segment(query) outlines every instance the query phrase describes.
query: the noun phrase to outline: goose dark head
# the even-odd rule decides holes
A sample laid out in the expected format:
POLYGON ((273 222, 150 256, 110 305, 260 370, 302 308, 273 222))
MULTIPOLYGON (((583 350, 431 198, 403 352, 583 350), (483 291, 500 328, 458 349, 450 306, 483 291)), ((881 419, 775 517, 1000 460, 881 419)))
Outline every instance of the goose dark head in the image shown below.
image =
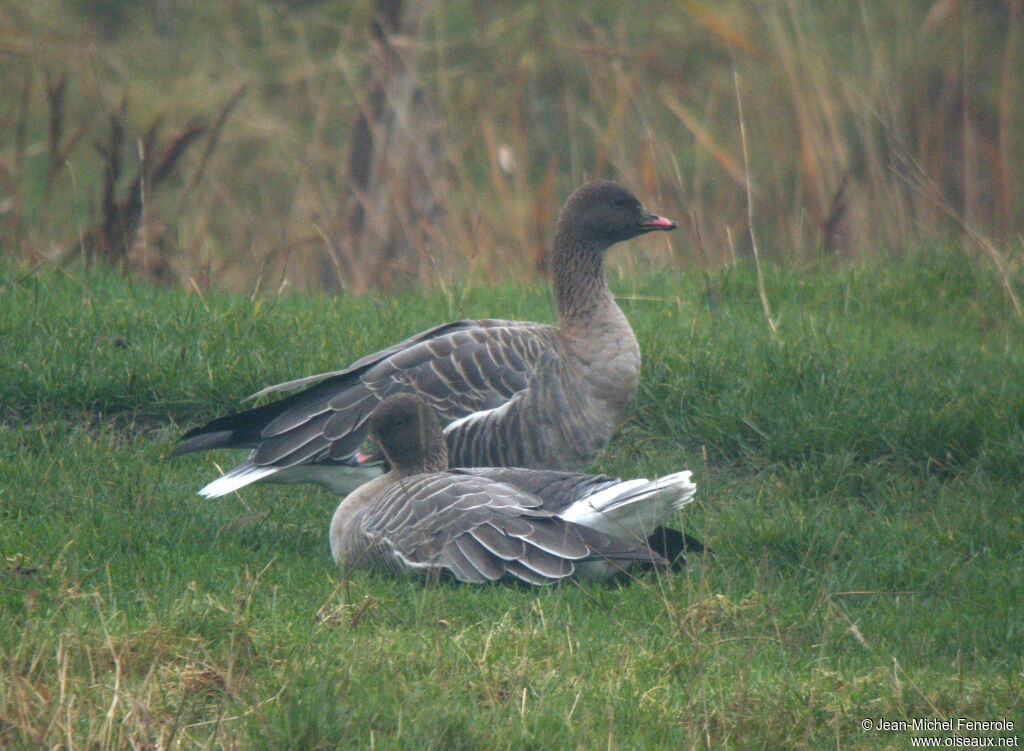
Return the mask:
POLYGON ((677 227, 672 221, 648 211, 630 191, 618 184, 607 181, 595 181, 580 187, 566 202, 559 215, 552 255, 553 280, 561 327, 589 327, 599 312, 615 307, 602 270, 605 250, 617 243, 653 231, 669 231, 677 227))
POLYGON ((616 243, 653 231, 669 231, 676 228, 676 224, 670 220, 648 211, 631 192, 619 184, 608 181, 594 181, 584 185, 574 192, 566 202, 560 213, 556 235, 556 248, 560 245, 567 246, 580 245, 605 249, 616 243))
POLYGON ((442 471, 447 468, 448 461, 446 444, 439 418, 434 410, 420 396, 410 393, 391 395, 380 403, 369 418, 369 430, 371 438, 379 443, 386 458, 394 470, 401 474, 442 471))

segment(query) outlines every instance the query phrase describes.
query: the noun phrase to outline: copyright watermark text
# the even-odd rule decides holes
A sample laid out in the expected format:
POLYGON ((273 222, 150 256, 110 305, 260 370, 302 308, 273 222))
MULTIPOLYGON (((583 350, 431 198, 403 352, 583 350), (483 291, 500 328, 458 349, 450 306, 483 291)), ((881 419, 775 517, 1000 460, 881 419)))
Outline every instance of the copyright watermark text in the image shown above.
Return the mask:
POLYGON ((864 718, 860 724, 863 731, 880 732, 913 733, 910 738, 912 747, 955 748, 1020 748, 1020 739, 1014 721, 1004 718, 996 720, 978 720, 966 718, 914 718, 903 720, 892 720, 879 718, 864 718))

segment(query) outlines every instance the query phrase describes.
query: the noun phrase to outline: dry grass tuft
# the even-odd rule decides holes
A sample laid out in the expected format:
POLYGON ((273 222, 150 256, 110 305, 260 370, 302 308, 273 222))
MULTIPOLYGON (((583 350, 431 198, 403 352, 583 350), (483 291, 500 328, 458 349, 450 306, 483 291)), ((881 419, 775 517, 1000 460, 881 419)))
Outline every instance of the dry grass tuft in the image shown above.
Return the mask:
POLYGON ((554 215, 571 188, 589 177, 610 176, 632 185, 645 202, 684 223, 686 232, 616 257, 616 273, 633 274, 644 265, 728 263, 753 254, 757 235, 763 260, 811 262, 824 253, 839 260, 899 252, 921 236, 958 235, 984 259, 1001 264, 1011 296, 1019 270, 1018 251, 990 251, 1014 241, 1024 227, 1020 168, 1023 158, 1019 3, 917 2, 823 6, 816 3, 656 2, 647 9, 641 26, 630 8, 505 4, 500 11, 471 2, 437 4, 381 0, 336 10, 324 5, 262 5, 238 13, 215 5, 169 17, 164 9, 111 12, 75 5, 77 27, 58 19, 64 3, 54 0, 35 12, 0 12, 0 27, 12 41, 0 54, 4 118, 0 120, 0 238, 7 253, 41 260, 56 243, 71 256, 102 257, 155 278, 250 287, 265 284, 359 291, 426 279, 495 279, 544 271, 554 215), (733 76, 742 80, 745 134, 741 134, 733 76), (197 112, 220 112, 209 127, 190 119, 197 112), (101 144, 94 155, 81 147, 91 137, 101 144), (160 140, 163 121, 178 134, 160 140), (185 37, 195 52, 179 53, 185 37))
MULTIPOLYGON (((496 278, 542 272, 557 207, 572 188, 589 177, 612 177, 632 186, 645 202, 682 222, 686 231, 614 257, 615 273, 631 274, 648 265, 721 264, 752 256, 757 235, 762 259, 800 263, 901 252, 921 236, 955 234, 989 262, 1024 229, 1020 167, 1024 158, 1020 3, 915 2, 826 6, 809 2, 654 2, 639 19, 630 8, 503 4, 500 10, 473 2, 435 4, 382 0, 341 8, 319 4, 261 4, 240 12, 213 6, 170 17, 158 8, 107 15, 76 4, 77 26, 59 19, 65 3, 53 0, 36 12, 0 12, 0 28, 12 41, 0 54, 5 117, 0 120, 0 232, 6 252, 39 259, 72 236, 79 251, 134 266, 149 275, 233 286, 282 285, 356 291, 404 284, 414 279, 496 278), (742 79, 745 135, 741 133, 733 76, 742 79), (220 111, 210 127, 196 126, 190 113, 220 111), (162 117, 179 134, 161 142, 157 136, 162 117), (90 137, 103 143, 96 155, 81 147, 90 137), (186 37, 193 54, 179 52, 186 37)), ((1019 252, 1002 250, 1009 295, 1019 272, 1019 252)))

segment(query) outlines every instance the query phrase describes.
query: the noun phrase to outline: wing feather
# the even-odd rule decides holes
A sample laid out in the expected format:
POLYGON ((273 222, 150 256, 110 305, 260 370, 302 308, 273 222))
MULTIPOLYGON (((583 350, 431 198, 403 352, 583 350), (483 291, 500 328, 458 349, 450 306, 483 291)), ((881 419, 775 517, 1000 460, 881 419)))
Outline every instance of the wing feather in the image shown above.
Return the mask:
POLYGON ((524 564, 519 560, 506 562, 506 570, 510 575, 527 583, 535 585, 543 585, 552 583, 552 581, 524 564))
POLYGON ((483 583, 489 580, 474 564, 465 554, 456 541, 451 541, 443 549, 438 563, 453 574, 458 580, 468 583, 483 583))
POLYGON ((522 539, 517 537, 506 534, 489 522, 487 522, 471 529, 470 533, 476 541, 496 556, 506 561, 515 560, 525 553, 526 546, 522 539))
POLYGON ((286 432, 263 441, 254 452, 251 460, 253 464, 260 466, 288 467, 305 462, 323 453, 328 448, 328 444, 324 439, 322 433, 323 419, 310 421, 286 432))
POLYGON ((504 561, 500 558, 495 556, 492 552, 475 539, 476 538, 470 533, 457 536, 453 542, 464 557, 482 577, 489 581, 499 580, 505 573, 504 561))
POLYGON ((533 548, 560 559, 576 560, 585 558, 593 552, 583 540, 577 528, 567 524, 556 524, 550 519, 544 519, 542 524, 532 520, 529 526, 529 532, 525 535, 517 535, 533 548))
POLYGON ((540 548, 528 547, 526 554, 518 560, 521 564, 548 580, 552 581, 568 577, 574 572, 575 568, 573 560, 563 558, 540 548))

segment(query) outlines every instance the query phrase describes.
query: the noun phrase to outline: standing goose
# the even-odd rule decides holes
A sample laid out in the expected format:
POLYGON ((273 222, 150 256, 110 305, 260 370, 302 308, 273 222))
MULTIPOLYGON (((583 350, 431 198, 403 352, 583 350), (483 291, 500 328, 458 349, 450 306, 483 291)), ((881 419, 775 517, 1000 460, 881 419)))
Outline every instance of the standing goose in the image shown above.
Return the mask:
POLYGON ((315 482, 342 496, 382 470, 363 461, 357 450, 365 438, 368 417, 383 398, 398 392, 418 392, 440 416, 454 466, 509 466, 580 470, 595 460, 624 418, 637 387, 641 355, 634 333, 608 288, 603 269, 604 253, 614 244, 648 232, 673 230, 676 224, 644 209, 631 192, 613 182, 595 181, 580 187, 568 200, 559 214, 552 256, 553 281, 558 313, 557 325, 488 319, 456 321, 438 326, 357 361, 345 370, 321 374, 269 387, 255 395, 306 387, 276 402, 214 420, 185 434, 171 456, 219 448, 251 448, 247 461, 204 487, 199 493, 207 497, 220 496, 259 480, 287 483, 315 482))
POLYGON ((646 541, 659 522, 691 501, 696 488, 685 471, 650 482, 642 479, 623 482, 606 477, 527 469, 448 470, 447 446, 437 414, 416 394, 398 394, 385 398, 369 418, 369 435, 380 444, 392 470, 362 485, 342 500, 332 518, 329 535, 332 557, 345 570, 360 566, 382 568, 397 573, 447 575, 464 582, 479 583, 511 577, 531 584, 546 584, 574 575, 587 578, 612 576, 638 564, 664 566, 669 562, 646 541))

